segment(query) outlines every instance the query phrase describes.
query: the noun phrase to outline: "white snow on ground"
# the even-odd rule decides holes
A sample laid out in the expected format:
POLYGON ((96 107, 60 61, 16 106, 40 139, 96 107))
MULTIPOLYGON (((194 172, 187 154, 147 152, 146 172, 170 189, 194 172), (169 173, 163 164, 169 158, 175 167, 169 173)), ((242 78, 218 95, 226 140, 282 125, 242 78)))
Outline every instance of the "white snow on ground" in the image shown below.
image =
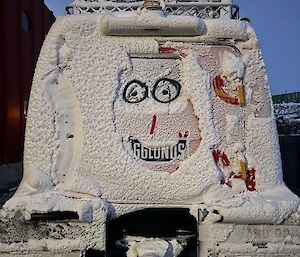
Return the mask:
POLYGON ((274 111, 276 118, 282 118, 285 120, 299 120, 300 122, 300 103, 284 103, 282 104, 274 104, 274 111))

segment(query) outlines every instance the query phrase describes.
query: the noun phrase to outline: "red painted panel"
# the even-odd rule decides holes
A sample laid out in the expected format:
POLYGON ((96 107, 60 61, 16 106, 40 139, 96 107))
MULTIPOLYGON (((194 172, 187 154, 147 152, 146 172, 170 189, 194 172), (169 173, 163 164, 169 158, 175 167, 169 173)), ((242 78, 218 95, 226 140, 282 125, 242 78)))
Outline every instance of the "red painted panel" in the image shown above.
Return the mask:
MULTIPOLYGON (((20 8, 19 10, 20 16, 23 11, 29 16, 29 33, 23 30, 21 23, 20 26, 20 40, 21 44, 20 51, 20 77, 19 75, 20 81, 20 109, 22 116, 21 115, 22 133, 22 138, 21 151, 23 147, 23 138, 25 125, 24 108, 24 101, 28 96, 32 79, 33 73, 33 49, 32 42, 34 37, 36 37, 35 28, 35 20, 33 19, 32 0, 26 0, 20 2, 20 8)), ((39 1, 34 1, 35 3, 39 3, 39 1)))
POLYGON ((4 44, 4 81, 6 104, 5 108, 6 110, 4 124, 6 128, 5 134, 3 136, 5 156, 4 157, 4 161, 8 162, 12 161, 13 162, 18 161, 20 154, 21 131, 20 114, 19 101, 20 103, 19 74, 20 70, 18 60, 20 59, 19 42, 19 27, 20 17, 17 12, 18 8, 18 2, 13 0, 14 1, 5 1, 4 6, 5 6, 4 13, 4 25, 5 23, 4 32, 5 35, 3 40, 4 44))
POLYGON ((1 87, 0 104, 0 120, 1 124, 0 129, 0 164, 20 161, 22 157, 24 134, 25 121, 24 114, 24 101, 28 100, 36 61, 45 36, 55 19, 52 12, 48 10, 43 1, 31 0, 0 0, 0 33, 1 37, 0 50, 1 55, 0 64, 1 69, 0 78, 1 87), (22 11, 25 11, 29 17, 30 27, 30 32, 23 31, 21 17, 22 11))
POLYGON ((1 97, 6 95, 6 91, 4 85, 4 55, 4 5, 4 1, 0 1, 0 97, 0 149, 0 163, 4 162, 5 151, 4 146, 4 142, 3 142, 6 129, 5 125, 4 127, 5 122, 6 112, 6 101, 5 97, 1 97))

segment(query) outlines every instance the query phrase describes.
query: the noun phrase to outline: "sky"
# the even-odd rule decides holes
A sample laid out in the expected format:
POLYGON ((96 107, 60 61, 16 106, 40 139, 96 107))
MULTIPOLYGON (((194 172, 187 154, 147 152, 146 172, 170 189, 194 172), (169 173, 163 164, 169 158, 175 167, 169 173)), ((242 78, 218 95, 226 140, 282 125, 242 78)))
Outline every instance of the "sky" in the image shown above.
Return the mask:
MULTIPOLYGON (((298 81, 298 74, 300 78, 300 4, 300 0, 234 0, 234 3, 240 7, 240 17, 249 17, 259 39, 268 74, 269 81, 271 88, 272 95, 300 91, 300 81, 298 81)), ((65 11, 65 6, 74 1, 70 0, 44 0, 49 9, 57 16, 63 16, 65 11)))

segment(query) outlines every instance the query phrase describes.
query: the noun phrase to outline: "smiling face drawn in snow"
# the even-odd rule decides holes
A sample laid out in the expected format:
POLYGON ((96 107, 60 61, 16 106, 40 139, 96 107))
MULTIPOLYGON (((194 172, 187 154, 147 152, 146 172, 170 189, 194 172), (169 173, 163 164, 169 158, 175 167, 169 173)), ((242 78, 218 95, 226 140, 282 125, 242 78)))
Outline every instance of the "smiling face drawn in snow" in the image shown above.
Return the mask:
POLYGON ((192 103, 185 94, 184 86, 181 80, 181 60, 176 58, 132 57, 131 59, 132 69, 124 71, 121 75, 120 82, 121 83, 116 101, 114 105, 115 117, 115 124, 117 132, 121 134, 126 151, 143 166, 155 171, 164 171, 172 173, 178 169, 181 161, 187 158, 196 151, 201 141, 201 137, 198 122, 198 118, 195 116, 192 103))

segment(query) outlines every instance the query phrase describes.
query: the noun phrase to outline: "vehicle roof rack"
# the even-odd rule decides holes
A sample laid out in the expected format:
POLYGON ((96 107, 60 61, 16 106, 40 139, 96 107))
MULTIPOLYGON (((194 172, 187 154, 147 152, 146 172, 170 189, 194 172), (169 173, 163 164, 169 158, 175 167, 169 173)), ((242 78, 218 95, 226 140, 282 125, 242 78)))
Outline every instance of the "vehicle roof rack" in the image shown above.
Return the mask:
MULTIPOLYGON (((231 2, 233 0, 165 0, 163 3, 165 7, 164 11, 171 15, 194 16, 204 19, 239 19, 239 7, 231 2)), ((76 0, 70 4, 66 8, 66 14, 70 15, 98 13, 106 13, 122 11, 134 11, 139 9, 143 5, 144 1, 140 0, 76 0)))

